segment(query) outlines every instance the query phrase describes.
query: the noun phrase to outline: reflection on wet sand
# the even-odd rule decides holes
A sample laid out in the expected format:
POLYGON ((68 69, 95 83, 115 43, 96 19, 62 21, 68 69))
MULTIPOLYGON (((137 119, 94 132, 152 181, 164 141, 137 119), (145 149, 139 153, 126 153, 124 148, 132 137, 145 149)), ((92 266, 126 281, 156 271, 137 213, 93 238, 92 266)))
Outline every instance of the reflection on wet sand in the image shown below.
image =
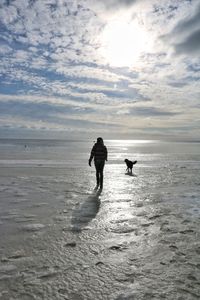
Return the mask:
MULTIPOLYGON (((11 165, 8 155, 10 146, 3 152, 6 159, 0 169, 0 190, 1 194, 0 209, 0 299, 6 300, 11 299, 29 300, 52 299, 111 300, 134 299, 153 300, 168 299, 200 299, 200 264, 199 260, 200 248, 200 221, 199 217, 200 207, 199 195, 200 191, 200 166, 199 145, 169 144, 166 152, 166 146, 161 143, 136 146, 122 140, 120 144, 112 141, 109 159, 105 169, 104 191, 93 190, 95 182, 95 170, 87 168, 84 158, 88 144, 67 142, 63 148, 51 147, 30 147, 26 152, 32 162, 31 168, 24 160, 11 165), (122 157, 131 157, 131 152, 140 161, 131 174, 126 174, 122 157), (38 160, 32 161, 33 157, 43 159, 43 155, 47 156, 47 148, 50 162, 38 167, 38 160), (68 156, 66 164, 62 165, 58 159, 66 159, 66 152, 68 156), (74 157, 80 157, 79 161, 74 164, 74 157)), ((16 160, 22 156, 15 143, 12 147, 16 160)), ((0 143, 0 155, 3 150, 0 143)))
POLYGON ((137 177, 137 175, 131 172, 127 172, 127 173, 124 174, 126 175, 134 177, 137 177))

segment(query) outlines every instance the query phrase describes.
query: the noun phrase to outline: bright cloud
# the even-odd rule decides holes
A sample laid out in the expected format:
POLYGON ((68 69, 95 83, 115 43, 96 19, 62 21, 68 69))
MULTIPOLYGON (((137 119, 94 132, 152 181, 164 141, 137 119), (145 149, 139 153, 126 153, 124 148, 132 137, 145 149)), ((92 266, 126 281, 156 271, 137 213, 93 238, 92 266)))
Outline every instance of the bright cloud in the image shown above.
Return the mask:
POLYGON ((1 28, 0 47, 0 129, 26 129, 51 131, 52 130, 62 130, 73 133, 85 132, 89 135, 102 132, 108 136, 132 137, 145 135, 152 136, 173 136, 190 137, 192 131, 195 138, 200 136, 199 114, 200 110, 199 100, 200 92, 199 80, 200 62, 199 56, 200 38, 200 6, 198 0, 150 0, 109 0, 103 1, 79 0, 75 1, 67 0, 9 0, 0 3, 0 24, 1 28))

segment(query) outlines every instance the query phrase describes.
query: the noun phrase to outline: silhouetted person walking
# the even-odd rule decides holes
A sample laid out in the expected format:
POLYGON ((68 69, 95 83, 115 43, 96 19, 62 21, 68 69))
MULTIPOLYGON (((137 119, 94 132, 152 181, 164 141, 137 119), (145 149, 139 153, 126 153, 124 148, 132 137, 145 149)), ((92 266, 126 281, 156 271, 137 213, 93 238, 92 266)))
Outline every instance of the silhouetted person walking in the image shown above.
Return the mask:
POLYGON ((89 166, 91 166, 92 159, 94 158, 94 163, 96 171, 96 187, 97 189, 100 185, 100 189, 103 189, 103 171, 105 163, 106 160, 107 162, 107 150, 106 146, 105 146, 102 138, 98 136, 97 141, 92 148, 89 160, 89 166))

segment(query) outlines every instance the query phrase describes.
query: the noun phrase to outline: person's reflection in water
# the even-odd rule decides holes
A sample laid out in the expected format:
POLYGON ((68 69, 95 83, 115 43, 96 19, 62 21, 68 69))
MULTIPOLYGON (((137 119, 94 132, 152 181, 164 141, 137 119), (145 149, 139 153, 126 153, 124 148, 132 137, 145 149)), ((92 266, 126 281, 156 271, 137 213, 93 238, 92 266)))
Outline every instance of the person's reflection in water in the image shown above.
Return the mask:
POLYGON ((103 173, 105 162, 106 160, 107 162, 107 150, 106 146, 105 146, 102 138, 100 137, 98 137, 96 142, 91 151, 90 157, 89 160, 89 166, 91 166, 92 159, 94 158, 94 163, 96 171, 96 188, 97 190, 100 186, 100 190, 104 189, 103 188, 103 173))

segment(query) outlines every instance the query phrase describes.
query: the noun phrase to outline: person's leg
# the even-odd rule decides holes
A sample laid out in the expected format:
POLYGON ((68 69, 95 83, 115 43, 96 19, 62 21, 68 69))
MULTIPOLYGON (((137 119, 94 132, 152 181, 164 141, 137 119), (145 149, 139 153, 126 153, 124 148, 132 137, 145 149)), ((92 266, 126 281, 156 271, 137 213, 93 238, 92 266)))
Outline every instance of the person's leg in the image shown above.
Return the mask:
POLYGON ((101 170, 100 175, 100 188, 103 189, 103 170, 101 170))
POLYGON ((99 171, 100 175, 100 188, 103 189, 103 174, 104 164, 105 164, 103 160, 100 165, 99 171))
POLYGON ((99 186, 100 180, 100 174, 98 169, 96 169, 96 182, 97 188, 99 186))
POLYGON ((96 185, 98 188, 100 181, 100 176, 99 163, 97 162, 95 162, 96 176, 96 185))

